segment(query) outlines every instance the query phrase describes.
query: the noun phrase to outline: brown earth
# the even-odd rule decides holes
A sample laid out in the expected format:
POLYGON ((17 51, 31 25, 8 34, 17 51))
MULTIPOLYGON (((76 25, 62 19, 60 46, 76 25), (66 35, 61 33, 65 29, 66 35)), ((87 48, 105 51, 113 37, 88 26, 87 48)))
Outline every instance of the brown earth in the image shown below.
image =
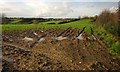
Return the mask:
POLYGON ((76 39, 76 38, 81 30, 69 28, 65 30, 57 29, 39 30, 15 31, 5 32, 3 32, 2 37, 3 44, 2 45, 2 64, 3 68, 2 69, 3 71, 22 70, 120 70, 120 58, 116 57, 114 57, 108 52, 107 48, 103 42, 99 40, 100 39, 95 40, 89 35, 85 32, 82 33, 83 39, 81 40, 76 39), (58 40, 55 38, 61 37, 59 36, 66 37, 66 38, 62 40, 58 40), (29 39, 23 40, 25 37, 33 39, 33 40, 30 41, 29 39), (90 39, 88 38, 89 36, 90 38, 90 39))

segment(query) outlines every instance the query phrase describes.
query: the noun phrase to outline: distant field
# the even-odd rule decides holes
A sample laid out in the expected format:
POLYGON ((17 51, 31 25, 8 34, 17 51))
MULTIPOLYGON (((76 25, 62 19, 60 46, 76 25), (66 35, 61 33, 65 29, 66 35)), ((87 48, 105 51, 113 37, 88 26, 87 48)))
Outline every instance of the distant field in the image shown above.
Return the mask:
MULTIPOLYGON (((62 24, 57 24, 58 20, 57 22, 56 20, 56 24, 48 24, 48 22, 44 22, 37 24, 11 24, 1 25, 2 27, 2 31, 7 31, 16 30, 20 30, 33 29, 42 29, 45 28, 43 29, 54 28, 62 28, 60 29, 64 28, 62 29, 70 27, 77 28, 84 28, 82 27, 86 26, 86 31, 89 32, 90 32, 90 31, 89 27, 94 25, 90 23, 90 20, 80 20, 78 21, 73 22, 62 24)), ((55 21, 51 21, 54 22, 55 22, 55 21)))

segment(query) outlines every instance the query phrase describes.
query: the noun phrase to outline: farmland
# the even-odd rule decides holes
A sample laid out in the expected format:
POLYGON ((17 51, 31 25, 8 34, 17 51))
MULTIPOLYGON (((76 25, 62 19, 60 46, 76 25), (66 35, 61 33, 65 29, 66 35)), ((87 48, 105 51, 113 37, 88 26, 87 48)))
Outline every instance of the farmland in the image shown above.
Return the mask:
POLYGON ((48 24, 49 22, 53 22, 55 21, 44 22, 37 24, 10 24, 2 25, 2 31, 7 31, 16 30, 20 30, 33 29, 42 29, 55 28, 61 28, 62 29, 70 27, 77 28, 83 28, 85 25, 87 27, 86 31, 89 32, 90 32, 90 31, 89 27, 94 25, 90 24, 90 20, 80 20, 78 21, 72 22, 64 24, 56 24, 58 23, 54 24, 48 24))
POLYGON ((102 72, 113 71, 118 72, 120 69, 120 15, 120 2, 115 1, 111 3, 111 0, 106 0, 105 2, 101 1, 93 0, 79 1, 73 0, 75 1, 68 0, 62 1, 64 0, 52 0, 54 1, 48 0, 11 0, 13 1, 8 0, 4 0, 0 2, 1 7, 0 8, 1 12, 0 17, 0 52, 0 71, 3 72, 17 72, 36 71, 40 72, 45 71, 70 71, 70 70, 75 71, 89 71, 102 72))
MULTIPOLYGON (((56 20, 44 22, 42 22, 35 24, 6 24, 2 25, 2 38, 3 43, 2 47, 3 63, 3 71, 10 70, 8 71, 19 70, 116 70, 120 69, 120 60, 119 58, 112 55, 114 52, 110 53, 111 49, 109 52, 109 46, 106 45, 110 38, 111 39, 112 39, 112 35, 111 35, 103 29, 102 28, 98 29, 98 27, 94 24, 91 23, 89 19, 82 19, 84 20, 79 20, 67 23, 61 24, 58 23, 62 21, 60 20, 56 21, 56 20), (91 29, 92 28, 94 32, 93 31, 94 34, 92 36, 91 29), (108 38, 107 35, 109 35, 109 39, 106 39, 108 38), (101 37, 105 39, 100 39, 101 37), (103 33, 105 33, 104 37, 103 34, 103 33)), ((117 50, 118 51, 117 55, 119 55, 119 51, 117 50)), ((114 42, 113 45, 115 44, 114 42)))

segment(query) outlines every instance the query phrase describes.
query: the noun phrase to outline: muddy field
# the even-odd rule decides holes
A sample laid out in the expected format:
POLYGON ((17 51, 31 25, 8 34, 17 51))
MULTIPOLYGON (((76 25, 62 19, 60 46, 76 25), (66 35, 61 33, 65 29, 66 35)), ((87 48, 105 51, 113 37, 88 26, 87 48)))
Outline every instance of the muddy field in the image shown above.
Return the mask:
POLYGON ((2 56, 3 54, 2 60, 2 64, 3 68, 2 69, 3 71, 22 70, 119 70, 120 68, 120 58, 116 57, 114 57, 108 52, 107 48, 103 42, 98 39, 94 36, 93 35, 89 35, 85 32, 79 29, 75 29, 69 28, 64 30, 58 29, 39 30, 15 31, 7 32, 3 32, 2 37, 3 42, 2 47, 2 56))

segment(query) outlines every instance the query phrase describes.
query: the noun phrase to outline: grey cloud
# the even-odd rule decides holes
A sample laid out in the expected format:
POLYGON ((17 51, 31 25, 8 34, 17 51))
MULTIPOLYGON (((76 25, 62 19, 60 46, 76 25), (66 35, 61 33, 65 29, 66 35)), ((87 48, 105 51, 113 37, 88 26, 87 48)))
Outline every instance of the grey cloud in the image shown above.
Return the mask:
POLYGON ((53 5, 49 6, 47 12, 43 13, 41 13, 37 16, 44 17, 57 17, 66 16, 70 13, 74 11, 69 7, 70 6, 66 3, 62 3, 64 4, 61 4, 61 6, 57 5, 53 5))

